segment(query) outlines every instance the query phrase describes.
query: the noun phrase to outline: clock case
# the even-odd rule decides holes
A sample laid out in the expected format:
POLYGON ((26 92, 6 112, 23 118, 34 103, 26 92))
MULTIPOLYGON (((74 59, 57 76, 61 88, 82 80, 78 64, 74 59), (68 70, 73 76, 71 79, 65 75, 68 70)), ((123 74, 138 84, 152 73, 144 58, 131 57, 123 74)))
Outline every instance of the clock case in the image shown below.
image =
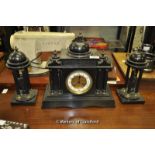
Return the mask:
POLYGON ((48 63, 49 73, 49 83, 46 88, 44 96, 42 108, 47 108, 68 107, 72 108, 91 107, 114 107, 114 101, 111 94, 109 87, 107 84, 108 76, 108 72, 112 69, 112 65, 111 61, 109 57, 103 54, 102 54, 96 50, 91 50, 91 54, 87 57, 81 58, 75 58, 68 55, 68 50, 64 50, 59 53, 58 52, 53 54, 53 56, 49 59, 48 63), (92 76, 93 83, 92 87, 90 91, 82 95, 75 95, 69 92, 66 86, 66 79, 69 74, 76 70, 82 70, 90 74, 91 78, 92 76))
POLYGON ((115 105, 108 85, 107 84, 108 77, 108 73, 112 68, 112 63, 110 58, 106 55, 98 51, 93 49, 89 49, 89 45, 88 45, 83 37, 84 36, 79 35, 75 40, 74 39, 67 50, 63 50, 60 52, 54 52, 48 62, 49 74, 49 83, 46 88, 43 100, 42 108, 49 108, 66 107, 73 108, 94 107, 114 107, 115 105), (92 79, 92 84, 93 82, 91 89, 86 93, 80 95, 76 95, 72 93, 67 89, 66 82, 67 77, 74 71, 77 71, 80 70, 87 72, 90 75, 92 79))

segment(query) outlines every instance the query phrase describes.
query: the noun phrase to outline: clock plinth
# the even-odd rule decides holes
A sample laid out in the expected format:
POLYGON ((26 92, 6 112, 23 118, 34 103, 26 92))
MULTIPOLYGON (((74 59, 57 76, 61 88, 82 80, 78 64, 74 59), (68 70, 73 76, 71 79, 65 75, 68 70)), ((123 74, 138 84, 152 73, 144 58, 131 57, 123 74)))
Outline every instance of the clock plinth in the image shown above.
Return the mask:
POLYGON ((66 108, 79 108, 96 107, 105 107, 114 108, 115 106, 114 100, 112 96, 110 90, 108 85, 107 88, 106 94, 98 94, 100 95, 94 94, 88 94, 80 95, 75 95, 68 93, 59 94, 57 93, 54 95, 49 94, 50 90, 50 86, 48 85, 47 84, 46 90, 44 96, 42 107, 42 108, 46 109, 47 108, 63 108, 61 107, 66 108))

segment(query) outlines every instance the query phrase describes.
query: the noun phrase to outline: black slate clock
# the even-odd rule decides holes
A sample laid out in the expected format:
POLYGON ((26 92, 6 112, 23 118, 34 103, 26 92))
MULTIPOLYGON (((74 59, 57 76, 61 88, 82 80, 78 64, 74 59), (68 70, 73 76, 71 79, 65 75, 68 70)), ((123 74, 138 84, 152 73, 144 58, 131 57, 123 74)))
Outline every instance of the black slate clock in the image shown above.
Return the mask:
POLYGON ((49 83, 46 88, 43 101, 42 108, 50 108, 67 107, 72 108, 93 107, 115 107, 114 101, 107 83, 108 77, 108 73, 112 68, 112 63, 110 58, 104 54, 100 53, 99 51, 90 49, 88 44, 86 43, 84 38, 81 35, 73 40, 71 44, 67 50, 63 50, 60 52, 55 51, 51 58, 50 58, 48 62, 49 74, 49 83))

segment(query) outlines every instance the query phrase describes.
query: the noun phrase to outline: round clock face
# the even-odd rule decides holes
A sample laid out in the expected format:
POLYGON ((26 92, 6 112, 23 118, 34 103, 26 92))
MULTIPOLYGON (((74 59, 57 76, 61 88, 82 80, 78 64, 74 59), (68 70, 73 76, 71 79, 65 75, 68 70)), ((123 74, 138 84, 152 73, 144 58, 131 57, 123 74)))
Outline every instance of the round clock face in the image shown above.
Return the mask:
POLYGON ((78 71, 74 71, 69 74, 66 80, 66 86, 69 91, 74 94, 79 95, 86 93, 91 89, 92 85, 92 79, 90 75, 86 72, 81 70, 76 70, 78 71))

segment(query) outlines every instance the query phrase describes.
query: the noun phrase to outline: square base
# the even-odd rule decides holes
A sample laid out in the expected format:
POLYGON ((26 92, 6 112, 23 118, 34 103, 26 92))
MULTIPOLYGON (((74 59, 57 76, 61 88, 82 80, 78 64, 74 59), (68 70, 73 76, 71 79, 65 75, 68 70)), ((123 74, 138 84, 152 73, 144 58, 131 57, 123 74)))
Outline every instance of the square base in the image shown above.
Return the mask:
POLYGON ((121 102, 121 103, 126 104, 144 104, 145 102, 143 97, 141 95, 138 99, 132 100, 130 100, 123 97, 120 92, 120 89, 117 89, 116 91, 119 98, 121 102))
POLYGON ((27 101, 17 101, 16 98, 17 93, 14 94, 11 102, 11 105, 24 105, 25 106, 30 105, 34 105, 36 103, 37 93, 38 95, 38 90, 36 89, 31 89, 31 91, 34 95, 34 96, 31 100, 27 101))
POLYGON ((114 99, 112 98, 109 87, 108 88, 108 95, 102 95, 98 96, 94 94, 91 94, 79 96, 68 93, 65 93, 61 95, 57 96, 53 96, 49 94, 50 91, 49 84, 46 88, 46 89, 43 100, 42 108, 63 108, 61 107, 68 108, 77 108, 94 107, 111 107, 111 108, 115 107, 114 99))

